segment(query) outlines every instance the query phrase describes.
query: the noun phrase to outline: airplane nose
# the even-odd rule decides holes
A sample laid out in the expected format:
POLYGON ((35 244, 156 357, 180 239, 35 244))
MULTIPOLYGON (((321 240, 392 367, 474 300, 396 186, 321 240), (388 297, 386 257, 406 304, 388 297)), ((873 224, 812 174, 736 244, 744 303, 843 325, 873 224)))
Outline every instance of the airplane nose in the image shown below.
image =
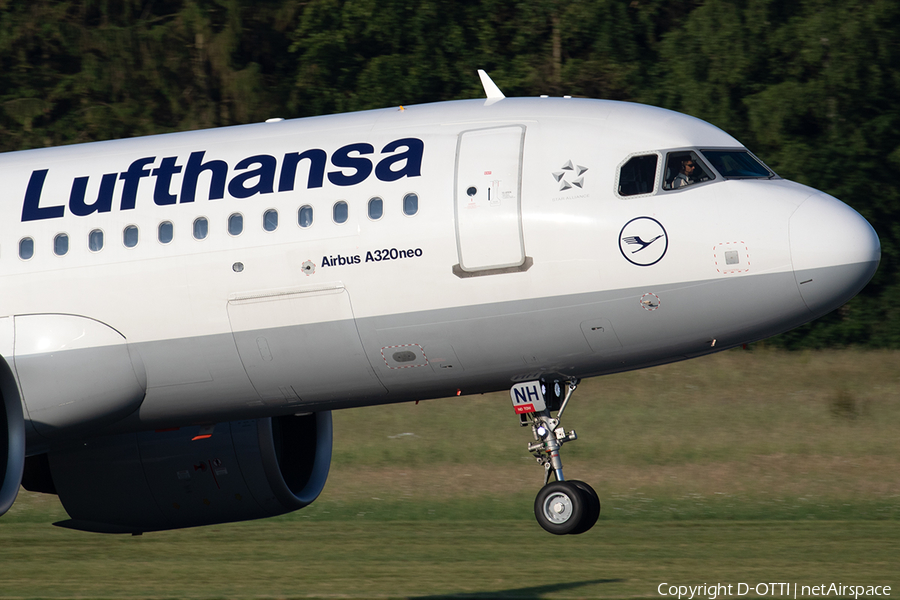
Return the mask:
POLYGON ((789 229, 792 264, 801 295, 808 308, 817 316, 822 315, 841 306, 858 293, 873 276, 879 264, 881 251, 878 237, 871 225, 858 213, 842 202, 824 194, 813 194, 802 203, 790 218, 789 229))

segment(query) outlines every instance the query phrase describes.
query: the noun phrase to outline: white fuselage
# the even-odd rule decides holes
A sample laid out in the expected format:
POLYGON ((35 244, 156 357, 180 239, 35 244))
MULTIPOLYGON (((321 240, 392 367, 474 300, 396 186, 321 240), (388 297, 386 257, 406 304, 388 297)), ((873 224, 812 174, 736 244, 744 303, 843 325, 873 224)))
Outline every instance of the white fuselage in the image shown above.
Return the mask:
POLYGON ((780 179, 714 180, 671 191, 661 189, 665 152, 678 149, 741 148, 740 142, 703 121, 661 109, 626 103, 550 98, 442 103, 14 153, 0 156, 4 185, 0 232, 0 348, 26 407, 30 454, 57 440, 106 431, 163 427, 497 390, 544 375, 577 378, 647 366, 712 352, 784 331, 843 304, 870 278, 878 259, 878 241, 868 224, 844 204, 817 191, 780 179), (659 154, 656 182, 650 193, 620 196, 620 167, 632 156, 659 154), (368 216, 371 198, 381 198, 383 215, 368 216), (33 256, 20 258, 21 239, 33 242, 33 256), (346 202, 346 221, 334 222, 337 202, 346 202), (241 233, 229 233, 230 216, 242 216, 241 233), (69 240, 63 256, 53 250, 59 233, 69 240), (206 219, 208 234, 195 239, 196 219, 206 219), (137 245, 123 243, 129 226, 137 229, 137 245), (621 240, 642 237, 645 248, 621 240))

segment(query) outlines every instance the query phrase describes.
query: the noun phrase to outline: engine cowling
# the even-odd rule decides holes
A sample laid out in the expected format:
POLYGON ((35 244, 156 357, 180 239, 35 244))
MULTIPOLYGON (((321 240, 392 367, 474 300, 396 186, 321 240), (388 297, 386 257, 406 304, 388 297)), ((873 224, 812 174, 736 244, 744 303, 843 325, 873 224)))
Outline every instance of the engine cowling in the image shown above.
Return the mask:
POLYGON ((13 377, 6 362, 0 358, 0 515, 5 514, 16 499, 23 473, 25 454, 24 420, 21 400, 16 388, 13 377))
MULTIPOLYGON (((323 489, 330 465, 332 445, 332 428, 330 411, 312 414, 230 422, 204 427, 195 426, 166 431, 145 432, 102 437, 51 451, 44 462, 52 480, 52 489, 44 482, 37 491, 56 491, 71 520, 56 524, 67 528, 106 533, 140 533, 271 517, 296 510, 312 503, 323 489)), ((42 479, 34 473, 26 473, 24 484, 42 479)), ((34 457, 30 457, 36 473, 43 469, 34 457)))

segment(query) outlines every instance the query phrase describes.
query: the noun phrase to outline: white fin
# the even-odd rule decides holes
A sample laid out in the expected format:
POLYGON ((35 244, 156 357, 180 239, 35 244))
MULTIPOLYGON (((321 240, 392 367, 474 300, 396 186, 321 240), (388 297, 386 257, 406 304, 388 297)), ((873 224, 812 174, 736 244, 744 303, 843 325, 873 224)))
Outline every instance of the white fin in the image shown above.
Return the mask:
POLYGON ((479 69, 478 74, 485 91, 486 95, 489 100, 497 100, 505 98, 505 96, 484 70, 479 69))

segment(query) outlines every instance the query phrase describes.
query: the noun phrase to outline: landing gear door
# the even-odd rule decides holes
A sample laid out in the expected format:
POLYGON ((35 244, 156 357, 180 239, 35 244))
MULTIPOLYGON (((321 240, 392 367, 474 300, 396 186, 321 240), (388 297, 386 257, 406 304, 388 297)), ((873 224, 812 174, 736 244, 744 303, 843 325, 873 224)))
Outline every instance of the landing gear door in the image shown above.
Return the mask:
POLYGON ((459 135, 456 166, 455 197, 456 228, 460 270, 468 274, 500 269, 518 270, 526 261, 522 226, 521 203, 521 183, 522 161, 525 128, 522 124, 502 127, 464 131, 459 135))
POLYGON ((518 383, 511 388, 510 393, 515 413, 520 415, 530 413, 541 412, 546 409, 546 405, 542 391, 540 381, 532 381, 530 382, 518 383))

